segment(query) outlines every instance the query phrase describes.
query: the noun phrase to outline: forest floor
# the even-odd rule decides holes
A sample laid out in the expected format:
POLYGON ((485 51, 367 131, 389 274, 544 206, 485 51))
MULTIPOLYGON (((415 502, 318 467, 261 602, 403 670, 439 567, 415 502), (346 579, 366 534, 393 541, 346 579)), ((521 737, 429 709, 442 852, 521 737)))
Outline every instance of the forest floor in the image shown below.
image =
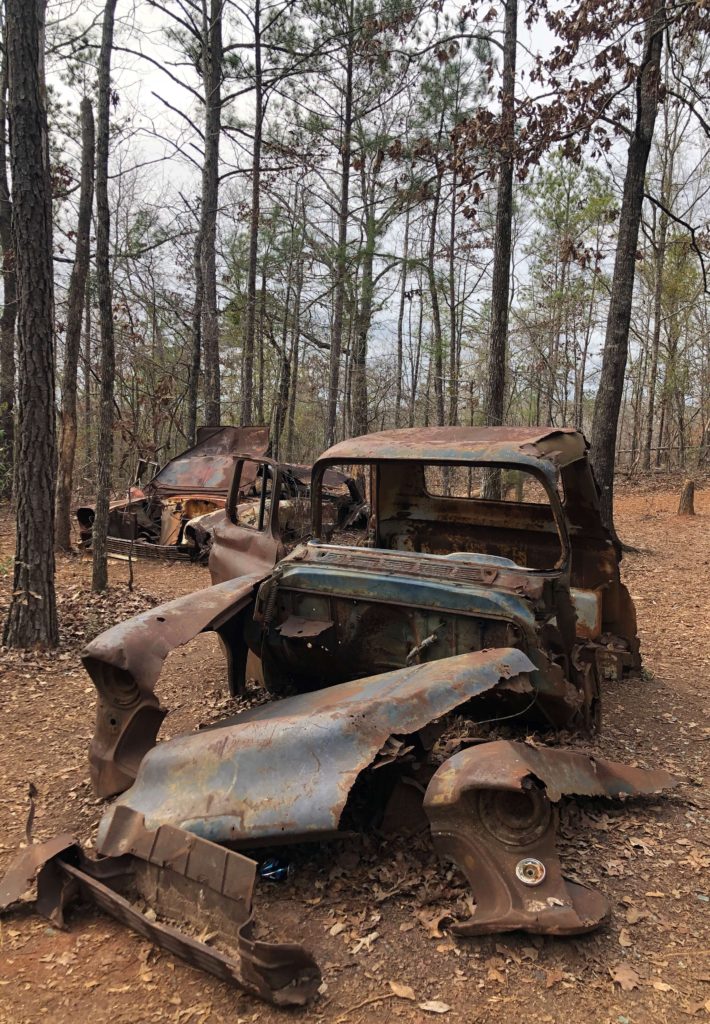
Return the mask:
MULTIPOLYGON (((645 668, 642 675, 606 688, 603 731, 587 748, 607 757, 676 773, 684 784, 669 796, 619 805, 592 799, 563 806, 561 831, 565 863, 608 895, 614 912, 609 924, 593 935, 566 940, 525 935, 456 939, 446 931, 446 915, 462 895, 457 879, 438 865, 428 846, 370 838, 293 849, 294 875, 287 883, 259 883, 256 895, 257 918, 313 951, 324 972, 321 996, 307 1010, 276 1010, 180 962, 89 907, 73 910, 67 931, 57 931, 24 905, 0 921, 0 1023, 33 1024, 38 1021, 138 1024, 145 1022, 259 1024, 351 1024, 422 1022, 452 1022, 584 1022, 588 1024, 642 1024, 710 1020, 710 487, 698 490, 695 518, 677 518, 678 490, 640 483, 619 488, 617 521, 621 537, 639 550, 625 555, 622 572, 637 605, 645 668)), ((90 561, 78 557, 59 559, 57 583, 62 633, 61 650, 50 655, 0 653, 0 711, 4 728, 0 752, 0 871, 5 869, 24 834, 29 782, 40 791, 34 835, 41 840, 65 829, 90 844, 103 809, 88 785, 87 751, 94 715, 93 688, 79 661, 80 647, 100 630, 155 603, 209 585, 207 569, 149 561, 137 564, 135 592, 126 591, 127 563, 111 561, 111 592, 100 599, 89 592, 90 561)), ((220 652, 206 635, 170 657, 169 678, 159 689, 171 711, 163 731, 170 736, 217 717, 227 704, 220 652)), ((0 509, 0 622, 9 603, 13 546, 10 517, 0 509)))

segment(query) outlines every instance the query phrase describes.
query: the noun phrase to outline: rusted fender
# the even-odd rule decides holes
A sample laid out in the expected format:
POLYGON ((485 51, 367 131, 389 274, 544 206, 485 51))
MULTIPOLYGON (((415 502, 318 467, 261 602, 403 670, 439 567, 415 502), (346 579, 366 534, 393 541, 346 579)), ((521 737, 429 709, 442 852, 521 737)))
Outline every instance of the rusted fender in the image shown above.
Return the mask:
POLYGON ((303 1005, 316 995, 322 975, 314 958, 300 944, 263 942, 254 939, 253 893, 257 862, 168 825, 153 832, 146 830, 140 817, 124 810, 117 817, 104 845, 105 858, 90 859, 70 836, 64 835, 23 849, 0 884, 0 910, 6 909, 37 881, 37 912, 63 928, 65 908, 79 895, 159 947, 237 987, 277 1005, 303 1005), (183 921, 191 926, 219 931, 229 951, 214 948, 176 927, 183 921), (160 917, 142 912, 134 898, 140 895, 160 917), (126 898, 131 889, 134 899, 126 898))
POLYGON ((564 795, 623 797, 654 794, 679 783, 666 771, 648 771, 596 758, 568 749, 534 747, 510 741, 496 741, 464 750, 444 763, 432 778, 423 801, 429 819, 434 845, 442 859, 454 862, 468 879, 477 905, 473 917, 455 924, 452 929, 459 934, 481 934, 516 930, 563 935, 592 931, 610 915, 610 905, 602 894, 563 877, 555 843, 557 814, 553 804, 564 795))
POLYGON ((255 588, 266 578, 264 573, 255 573, 181 597, 145 612, 113 627, 98 636, 82 651, 82 661, 98 693, 96 724, 89 755, 92 785, 98 796, 107 797, 123 791, 132 784, 141 759, 154 744, 166 711, 153 693, 168 652, 187 643, 203 631, 216 630, 224 641, 230 673, 230 684, 236 686, 243 673, 247 648, 233 629, 234 619, 254 600, 255 588))
POLYGON ((523 743, 503 740, 482 744, 454 755, 439 768, 428 789, 426 803, 431 805, 459 798, 464 790, 485 788, 491 785, 501 789, 522 791, 527 780, 536 780, 544 785, 548 796, 553 802, 559 801, 562 795, 617 797, 651 795, 680 784, 679 780, 666 770, 646 770, 599 758, 576 750, 535 746, 523 743))
POLYGON ((169 740, 150 751, 142 761, 134 786, 106 813, 99 829, 102 842, 117 807, 124 805, 145 816, 149 829, 169 822, 209 839, 246 845, 257 840, 290 841, 335 835, 349 794, 359 774, 372 763, 388 737, 410 735, 477 696, 509 682, 516 684, 535 670, 530 660, 518 649, 504 648, 456 656, 340 684, 250 709, 231 720, 198 733, 169 740))

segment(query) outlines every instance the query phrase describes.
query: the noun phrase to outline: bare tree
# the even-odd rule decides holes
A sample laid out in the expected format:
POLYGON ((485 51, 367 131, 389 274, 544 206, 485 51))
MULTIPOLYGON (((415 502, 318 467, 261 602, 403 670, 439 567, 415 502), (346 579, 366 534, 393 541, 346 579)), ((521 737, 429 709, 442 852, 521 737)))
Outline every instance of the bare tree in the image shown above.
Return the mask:
POLYGON ((57 549, 67 551, 71 550, 71 522, 70 517, 77 430, 77 376, 87 281, 90 259, 90 240, 95 152, 95 136, 92 103, 88 97, 83 97, 81 104, 82 150, 80 188, 75 257, 69 284, 67 316, 63 371, 56 509, 55 542, 57 549))
POLYGON ((643 205, 646 169, 651 147, 659 100, 660 64, 665 24, 665 6, 662 0, 656 0, 646 26, 643 58, 636 77, 636 116, 629 144, 622 202, 619 218, 619 229, 601 373, 592 426, 591 451, 595 473, 600 486, 602 515, 607 526, 613 529, 613 487, 617 429, 624 385, 632 307, 638 241, 643 205))
POLYGON ((55 646, 59 639, 54 584, 54 504, 56 449, 54 414, 54 378, 52 212, 44 64, 44 0, 7 0, 7 47, 9 82, 10 153, 12 177, 13 233, 18 287, 18 427, 16 472, 17 528, 12 598, 4 630, 3 642, 10 647, 55 646))
MULTIPOLYGON (((15 367, 15 326, 17 311, 17 296, 14 249, 12 235, 12 210, 7 169, 7 141, 6 137, 8 73, 7 46, 5 38, 3 47, 2 66, 0 70, 0 245, 2 249, 3 305, 0 317, 0 451, 4 452, 0 469, 0 497, 11 494, 14 438, 15 367)), ((7 34, 3 26, 3 36, 7 34)))
MULTIPOLYGON (((501 425, 504 419, 508 324, 510 296, 510 268, 512 249, 513 183, 515 136, 515 82, 518 5, 517 0, 506 0, 505 7, 501 101, 501 142, 495 228, 491 302, 491 317, 484 410, 486 423, 490 425, 501 425)), ((498 471, 486 473, 483 483, 483 493, 488 498, 500 498, 501 479, 498 471)))
POLYGON ((203 0, 201 62, 205 104, 204 155, 202 174, 202 195, 200 237, 201 249, 201 280, 196 281, 196 292, 201 288, 202 336, 204 359, 205 424, 216 426, 221 422, 219 334, 219 318, 217 296, 216 256, 217 220, 219 197, 219 154, 222 99, 221 95, 223 54, 222 27, 223 0, 203 0))
POLYGON ((93 550, 92 588, 98 592, 105 590, 108 584, 106 540, 107 536, 113 450, 113 413, 115 362, 113 310, 109 261, 110 245, 110 213, 108 193, 109 133, 111 93, 111 63, 116 0, 105 0, 101 46, 99 55, 96 162, 96 270, 101 342, 99 421, 97 449, 97 498, 92 540, 93 550))

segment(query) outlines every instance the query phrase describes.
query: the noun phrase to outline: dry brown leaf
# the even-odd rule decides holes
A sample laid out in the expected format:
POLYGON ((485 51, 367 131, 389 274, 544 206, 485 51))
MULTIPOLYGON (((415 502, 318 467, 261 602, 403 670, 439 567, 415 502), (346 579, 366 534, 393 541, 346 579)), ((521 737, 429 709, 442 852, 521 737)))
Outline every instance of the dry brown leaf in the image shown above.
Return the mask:
POLYGON ((608 969, 613 982, 618 983, 623 991, 631 991, 640 987, 640 979, 638 974, 630 965, 622 963, 608 969))
POLYGON ((442 1014, 450 1011, 451 1007, 443 1002, 438 1000, 431 1000, 429 1001, 418 1004, 418 1008, 427 1012, 442 1014))
POLYGON ((633 941, 630 934, 628 930, 624 928, 622 928, 619 934, 618 941, 621 946, 627 948, 633 945, 633 941))
POLYGON ((656 991, 663 992, 675 991, 675 989, 669 984, 660 980, 655 980, 652 982, 652 986, 656 991))
POLYGON ((427 931, 431 939, 439 939, 443 937, 444 933, 441 929, 442 924, 446 921, 451 919, 451 914, 447 912, 438 912, 431 916, 422 911, 417 914, 417 918, 427 931))
POLYGON ((560 982, 563 981, 565 976, 564 972, 558 969, 553 969, 545 972, 546 976, 545 981, 545 988, 549 989, 560 982))
POLYGON ((649 917, 649 912, 634 906, 628 908, 626 915, 626 920, 628 924, 633 925, 649 917))
POLYGON ((414 992, 411 987, 396 981, 389 981, 389 986, 394 995, 399 998, 408 1000, 415 1001, 416 997, 414 992))

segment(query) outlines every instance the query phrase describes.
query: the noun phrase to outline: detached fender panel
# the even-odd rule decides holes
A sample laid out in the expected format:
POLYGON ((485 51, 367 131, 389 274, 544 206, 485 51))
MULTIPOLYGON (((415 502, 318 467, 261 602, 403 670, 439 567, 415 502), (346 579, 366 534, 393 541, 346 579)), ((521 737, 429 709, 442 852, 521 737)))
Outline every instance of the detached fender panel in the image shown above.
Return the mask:
POLYGON ((167 655, 174 649, 187 643, 202 631, 217 630, 225 642, 232 676, 240 669, 234 648, 235 637, 230 629, 236 616, 245 610, 254 599, 255 589, 265 578, 265 574, 253 574, 184 596, 143 613, 102 633, 83 650, 82 661, 96 688, 98 696, 96 726, 89 753, 92 784, 98 796, 107 797, 123 791, 132 783, 141 759, 154 744, 165 712, 153 692, 167 655))
POLYGON ((143 815, 148 829, 170 823, 217 842, 291 841, 334 835, 351 789, 360 773, 372 763, 390 735, 410 735, 476 696, 532 673, 535 667, 520 649, 503 648, 455 656, 340 684, 254 708, 221 725, 160 744, 143 758, 134 786, 107 812, 100 826, 100 836, 105 835, 116 807, 122 804, 143 815))
POLYGON ((665 770, 648 771, 589 756, 579 751, 560 748, 532 747, 522 743, 500 740, 463 750, 444 763, 432 778, 425 795, 424 808, 429 818, 433 840, 441 859, 456 863, 470 883, 476 904, 473 916, 452 926, 458 934, 482 934, 515 930, 564 935, 583 933, 597 927, 609 916, 610 906, 604 895, 564 877, 555 844, 557 814, 553 805, 564 795, 623 797, 655 794, 679 782, 665 770))

